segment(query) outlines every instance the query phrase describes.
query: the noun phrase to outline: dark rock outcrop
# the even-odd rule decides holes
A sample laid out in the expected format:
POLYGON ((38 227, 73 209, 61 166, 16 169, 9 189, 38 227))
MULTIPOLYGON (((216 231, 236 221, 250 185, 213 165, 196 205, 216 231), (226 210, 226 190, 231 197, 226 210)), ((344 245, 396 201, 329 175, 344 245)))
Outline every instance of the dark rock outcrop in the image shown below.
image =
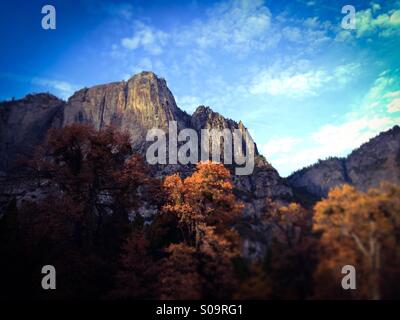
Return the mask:
POLYGON ((287 180, 294 190, 303 190, 317 198, 325 197, 331 188, 346 183, 354 185, 358 190, 365 191, 372 187, 377 187, 381 182, 385 181, 400 184, 400 126, 394 126, 393 128, 378 135, 354 151, 347 158, 331 158, 326 160, 320 161, 316 164, 298 171, 289 176, 287 180))
POLYGON ((43 93, 44 94, 30 94, 19 100, 8 101, 0 103, 0 172, 9 173, 18 168, 19 161, 30 157, 37 145, 41 143, 46 135, 48 129, 52 127, 60 127, 62 122, 63 114, 63 110, 65 102, 52 95, 43 93))

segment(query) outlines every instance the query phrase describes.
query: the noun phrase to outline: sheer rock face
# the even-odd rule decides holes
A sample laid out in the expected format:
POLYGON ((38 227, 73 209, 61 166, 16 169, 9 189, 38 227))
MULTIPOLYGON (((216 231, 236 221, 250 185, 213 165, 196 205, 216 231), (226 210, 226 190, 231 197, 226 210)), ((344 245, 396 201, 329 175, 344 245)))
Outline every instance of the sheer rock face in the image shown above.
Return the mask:
POLYGON ((167 130, 169 121, 178 121, 178 128, 185 128, 189 120, 189 116, 178 108, 172 94, 168 88, 164 79, 159 79, 154 73, 148 72, 143 72, 125 81, 102 85, 95 86, 89 89, 85 88, 75 93, 68 101, 64 115, 64 126, 73 123, 84 123, 92 125, 97 129, 101 129, 107 126, 113 126, 123 131, 128 131, 134 145, 139 146, 145 141, 147 131, 152 128, 158 128, 167 130))
MULTIPOLYGON (((164 79, 159 78, 151 72, 143 72, 126 81, 97 86, 87 89, 83 89, 75 93, 69 100, 65 108, 63 125, 74 123, 84 123, 93 125, 97 130, 110 125, 129 132, 135 148, 144 154, 148 145, 145 141, 147 130, 158 127, 168 133, 168 122, 177 120, 178 126, 178 131, 184 128, 191 128, 197 131, 200 141, 201 129, 227 129, 232 130, 239 129, 244 135, 248 134, 241 122, 238 123, 213 111, 209 107, 201 106, 191 116, 179 109, 172 94, 168 88, 164 79)), ((256 214, 265 204, 266 196, 278 199, 291 196, 291 188, 286 186, 275 169, 271 166, 259 155, 255 145, 256 166, 253 175, 249 176, 234 177, 238 193, 247 203, 249 213, 256 214)), ((166 175, 177 171, 187 176, 194 170, 193 166, 178 165, 159 165, 155 167, 158 175, 166 175)), ((223 145, 221 144, 221 152, 223 155, 223 145)))
POLYGON ((370 188, 379 186, 380 183, 384 181, 395 183, 400 183, 400 127, 396 126, 391 129, 380 134, 351 153, 348 157, 343 159, 335 158, 322 161, 310 167, 302 169, 288 177, 289 184, 295 189, 299 188, 304 189, 308 192, 317 197, 325 197, 331 188, 337 186, 348 183, 353 185, 360 190, 365 191, 370 188))
POLYGON ((49 128, 54 127, 59 127, 62 122, 63 110, 65 102, 50 94, 37 94, 35 95, 28 95, 23 99, 4 102, 0 103, 0 172, 9 172, 18 167, 18 161, 31 156, 36 146, 42 142, 49 128))

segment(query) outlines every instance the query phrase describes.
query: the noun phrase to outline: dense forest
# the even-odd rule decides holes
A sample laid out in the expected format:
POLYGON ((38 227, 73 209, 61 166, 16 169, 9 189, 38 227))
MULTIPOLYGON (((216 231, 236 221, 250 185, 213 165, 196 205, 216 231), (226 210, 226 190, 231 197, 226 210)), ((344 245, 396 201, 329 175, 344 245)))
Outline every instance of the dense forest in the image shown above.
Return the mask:
POLYGON ((36 200, 17 205, 16 201, 11 202, 0 218, 0 298, 76 299, 340 299, 386 299, 400 297, 400 186, 383 183, 380 188, 361 193, 348 184, 332 189, 327 197, 308 210, 295 203, 267 202, 265 212, 258 218, 270 233, 271 241, 264 255, 258 259, 248 259, 242 253, 242 238, 239 231, 243 220, 243 205, 235 196, 230 171, 221 164, 210 162, 199 163, 192 175, 185 177, 175 174, 164 177, 153 176, 141 157, 133 152, 128 135, 109 128, 99 132, 86 126, 75 124, 64 128, 50 130, 45 143, 38 148, 33 159, 26 162, 24 174, 41 186, 44 190, 36 200), (57 290, 43 290, 40 284, 43 276, 41 270, 43 265, 53 265, 57 271, 57 290), (357 290, 343 290, 341 286, 343 275, 341 271, 344 265, 353 265, 357 272, 357 290), (140 213, 144 207, 151 207, 158 212, 149 223, 140 213))

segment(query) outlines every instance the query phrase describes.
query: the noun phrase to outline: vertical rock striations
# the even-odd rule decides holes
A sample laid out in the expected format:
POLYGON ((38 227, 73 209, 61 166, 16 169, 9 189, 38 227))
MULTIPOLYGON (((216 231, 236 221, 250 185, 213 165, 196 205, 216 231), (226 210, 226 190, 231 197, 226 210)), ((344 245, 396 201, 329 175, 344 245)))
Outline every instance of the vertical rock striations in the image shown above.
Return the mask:
POLYGON ((155 127, 162 129, 168 129, 168 121, 178 121, 178 128, 185 128, 189 121, 189 116, 178 108, 174 98, 167 86, 165 80, 157 77, 154 73, 148 72, 143 72, 134 76, 127 81, 118 82, 86 88, 78 91, 68 100, 64 115, 64 126, 73 123, 83 123, 92 125, 97 129, 101 129, 107 126, 113 126, 130 133, 134 145, 139 146, 143 144, 148 130, 155 127))

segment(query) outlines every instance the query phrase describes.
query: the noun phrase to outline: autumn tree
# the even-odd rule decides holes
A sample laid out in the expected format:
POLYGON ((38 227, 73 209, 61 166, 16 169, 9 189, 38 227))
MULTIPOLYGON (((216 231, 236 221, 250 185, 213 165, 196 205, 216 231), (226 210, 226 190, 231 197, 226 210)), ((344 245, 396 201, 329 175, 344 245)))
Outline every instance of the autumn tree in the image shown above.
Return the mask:
POLYGON ((216 227, 201 225, 198 230, 201 234, 198 250, 198 255, 200 267, 200 273, 204 279, 203 284, 203 296, 208 299, 230 299, 234 293, 238 284, 237 278, 235 274, 233 261, 240 256, 240 239, 236 233, 232 232, 222 234, 218 232, 216 227))
POLYGON ((159 271, 155 259, 151 256, 151 252, 149 247, 149 243, 145 236, 145 233, 141 230, 136 230, 130 234, 123 248, 121 257, 120 266, 115 278, 115 284, 114 288, 108 296, 109 298, 118 299, 153 299, 158 297, 156 291, 159 271))
POLYGON ((356 268, 357 280, 357 290, 350 290, 353 298, 380 299, 386 297, 390 297, 394 294, 393 289, 398 288, 399 280, 399 248, 400 186, 387 185, 371 189, 366 192, 357 191, 354 187, 346 185, 332 189, 327 198, 315 205, 314 230, 321 233, 321 253, 320 262, 315 274, 318 289, 317 296, 322 297, 343 296, 343 290, 339 290, 342 276, 340 272, 344 265, 352 265, 356 268))
MULTIPOLYGON (((153 181, 146 176, 146 169, 140 157, 133 154, 128 135, 109 128, 99 131, 83 125, 73 125, 63 128, 50 130, 45 142, 38 150, 33 160, 28 163, 38 183, 37 200, 26 202, 16 210, 18 239, 23 239, 18 243, 26 261, 27 269, 40 276, 40 267, 50 263, 55 264, 60 278, 60 287, 64 290, 58 290, 56 294, 67 296, 97 296, 108 290, 111 285, 122 244, 131 228, 130 217, 146 199, 147 192, 153 181)), ((41 286, 35 283, 34 288, 41 286)))
POLYGON ((202 298, 202 279, 199 273, 198 260, 196 256, 196 249, 183 243, 169 245, 166 249, 167 257, 162 260, 160 268, 162 271, 160 278, 159 288, 160 299, 188 299, 193 300, 202 298))
POLYGON ((312 233, 312 222, 311 213, 296 203, 292 203, 285 206, 280 204, 268 201, 265 213, 262 218, 264 224, 270 235, 270 244, 265 259, 265 270, 271 286, 271 297, 283 299, 304 299, 311 293, 312 279, 312 275, 315 264, 315 247, 316 243, 312 233))
POLYGON ((239 216, 243 207, 236 199, 233 193, 233 186, 229 171, 221 164, 209 162, 201 162, 197 164, 197 170, 190 176, 182 180, 179 175, 175 174, 166 178, 164 183, 164 187, 167 193, 167 203, 163 208, 163 212, 170 212, 176 215, 179 220, 179 227, 186 242, 191 245, 198 247, 201 235, 200 226, 205 225, 210 226, 214 226, 217 233, 228 233, 231 231, 229 227, 239 216))
POLYGON ((178 245, 172 244, 165 250, 167 256, 163 261, 163 265, 168 267, 169 271, 161 275, 161 292, 163 296, 182 298, 184 292, 186 298, 192 297, 215 298, 226 298, 231 297, 236 283, 232 260, 240 254, 240 241, 237 233, 232 226, 242 211, 242 204, 237 201, 233 193, 233 186, 229 171, 221 164, 209 162, 197 164, 197 170, 190 176, 182 180, 178 174, 167 177, 164 182, 164 189, 167 195, 166 203, 162 208, 163 215, 175 216, 182 243, 178 245), (191 291, 181 291, 170 287, 174 282, 178 287, 186 281, 192 281, 198 289, 191 291), (188 264, 189 270, 177 262, 177 257, 182 257, 188 264))

